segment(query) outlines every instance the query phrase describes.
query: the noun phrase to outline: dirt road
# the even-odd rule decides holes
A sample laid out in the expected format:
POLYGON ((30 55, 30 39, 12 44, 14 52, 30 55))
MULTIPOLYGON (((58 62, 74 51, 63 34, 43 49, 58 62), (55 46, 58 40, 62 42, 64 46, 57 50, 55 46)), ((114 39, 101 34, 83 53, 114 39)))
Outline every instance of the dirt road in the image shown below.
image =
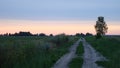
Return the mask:
POLYGON ((68 68, 68 65, 71 60, 75 57, 76 48, 78 47, 79 43, 81 40, 80 38, 75 44, 70 47, 69 52, 70 53, 68 53, 63 56, 56 62, 52 68, 68 68))
POLYGON ((99 61, 103 61, 107 59, 100 54, 101 53, 96 52, 96 50, 95 49, 91 47, 91 45, 86 42, 84 38, 82 38, 82 40, 84 48, 83 60, 84 60, 82 68, 104 68, 99 66, 94 62, 99 61))

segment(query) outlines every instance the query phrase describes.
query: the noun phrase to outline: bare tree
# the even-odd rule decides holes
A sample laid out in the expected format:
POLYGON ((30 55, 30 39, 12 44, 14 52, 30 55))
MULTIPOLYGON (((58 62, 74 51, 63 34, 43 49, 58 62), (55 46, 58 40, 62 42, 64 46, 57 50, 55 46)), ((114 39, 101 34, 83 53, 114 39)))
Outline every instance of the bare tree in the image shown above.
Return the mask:
POLYGON ((96 31, 96 38, 99 38, 103 36, 104 34, 105 36, 105 32, 106 34, 108 29, 107 25, 104 20, 104 17, 100 16, 99 18, 98 16, 98 21, 96 21, 95 29, 96 31))

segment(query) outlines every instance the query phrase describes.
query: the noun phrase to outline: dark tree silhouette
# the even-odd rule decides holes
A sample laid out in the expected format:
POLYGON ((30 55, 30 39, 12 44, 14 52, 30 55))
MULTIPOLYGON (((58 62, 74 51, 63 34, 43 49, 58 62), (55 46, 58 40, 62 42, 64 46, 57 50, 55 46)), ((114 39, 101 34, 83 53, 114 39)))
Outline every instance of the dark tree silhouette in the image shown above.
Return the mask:
POLYGON ((103 37, 101 36, 105 35, 105 32, 106 34, 108 29, 107 25, 104 20, 104 17, 100 16, 99 18, 98 16, 98 21, 96 21, 95 29, 96 31, 96 37, 97 39, 103 37))
POLYGON ((46 34, 42 33, 40 33, 39 36, 46 36, 46 34))
POLYGON ((51 36, 53 36, 53 34, 48 35, 51 36))
POLYGON ((75 37, 76 36, 81 36, 81 34, 80 33, 76 33, 75 37))
POLYGON ((18 33, 8 35, 10 36, 33 36, 30 32, 26 32, 21 31, 18 33))
POLYGON ((87 36, 94 36, 92 34, 87 32, 86 35, 87 36))
POLYGON ((86 35, 82 33, 80 35, 83 37, 86 35))

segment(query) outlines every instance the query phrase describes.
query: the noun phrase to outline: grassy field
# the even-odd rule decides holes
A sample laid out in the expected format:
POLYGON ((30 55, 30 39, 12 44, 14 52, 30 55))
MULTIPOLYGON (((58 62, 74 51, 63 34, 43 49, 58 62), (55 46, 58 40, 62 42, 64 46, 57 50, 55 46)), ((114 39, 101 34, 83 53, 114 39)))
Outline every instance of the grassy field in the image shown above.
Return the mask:
POLYGON ((58 35, 56 36, 43 37, 37 36, 15 36, 17 37, 13 36, 0 36, 0 64, 1 68, 51 68, 52 65, 64 54, 68 51, 68 47, 73 44, 77 39, 78 41, 78 37, 72 36, 58 35))
POLYGON ((104 37, 100 39, 96 40, 95 37, 86 37, 87 42, 88 42, 98 51, 109 60, 107 61, 95 62, 98 63, 100 65, 101 65, 106 68, 120 68, 120 58, 119 60, 120 54, 120 36, 114 36, 110 37, 112 36, 106 36, 108 37, 104 37))
POLYGON ((83 60, 82 55, 83 57, 84 49, 81 41, 78 47, 77 48, 77 52, 76 50, 77 57, 72 60, 69 65, 69 68, 82 68, 83 60))

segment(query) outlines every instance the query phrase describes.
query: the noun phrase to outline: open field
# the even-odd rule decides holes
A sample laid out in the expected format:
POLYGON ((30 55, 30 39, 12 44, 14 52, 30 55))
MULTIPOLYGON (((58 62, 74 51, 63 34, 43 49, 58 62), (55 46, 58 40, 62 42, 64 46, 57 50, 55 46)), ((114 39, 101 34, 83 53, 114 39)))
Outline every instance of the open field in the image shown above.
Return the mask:
POLYGON ((0 64, 1 68, 51 68, 52 65, 64 54, 68 51, 68 47, 73 44, 77 39, 78 41, 78 37, 73 36, 59 35, 57 36, 53 36, 45 37, 47 36, 42 37, 38 36, 0 36, 0 64))
POLYGON ((109 60, 107 61, 101 61, 95 63, 98 63, 100 65, 101 65, 106 68, 120 68, 120 58, 119 60, 120 54, 120 36, 109 36, 111 37, 107 36, 109 37, 104 37, 100 39, 96 40, 95 37, 86 37, 86 40, 98 51, 109 60))
MULTIPOLYGON (((68 52, 69 47, 79 39, 81 37, 72 36, 62 35, 58 35, 56 36, 0 36, 0 64, 1 68, 51 68, 55 63, 61 57, 68 52)), ((98 39, 96 40, 94 36, 88 36, 90 37, 85 37, 86 41, 90 44, 91 44, 93 48, 94 48, 99 52, 105 57, 109 60, 107 61, 98 61, 96 62, 97 64, 106 68, 120 68, 120 58, 119 60, 120 52, 120 36, 106 36, 100 39, 98 39)), ((79 46, 77 48, 76 54, 76 58, 75 58, 70 62, 69 67, 70 68, 78 68, 82 67, 83 63, 83 58, 84 48, 82 42, 80 42, 79 46)))

